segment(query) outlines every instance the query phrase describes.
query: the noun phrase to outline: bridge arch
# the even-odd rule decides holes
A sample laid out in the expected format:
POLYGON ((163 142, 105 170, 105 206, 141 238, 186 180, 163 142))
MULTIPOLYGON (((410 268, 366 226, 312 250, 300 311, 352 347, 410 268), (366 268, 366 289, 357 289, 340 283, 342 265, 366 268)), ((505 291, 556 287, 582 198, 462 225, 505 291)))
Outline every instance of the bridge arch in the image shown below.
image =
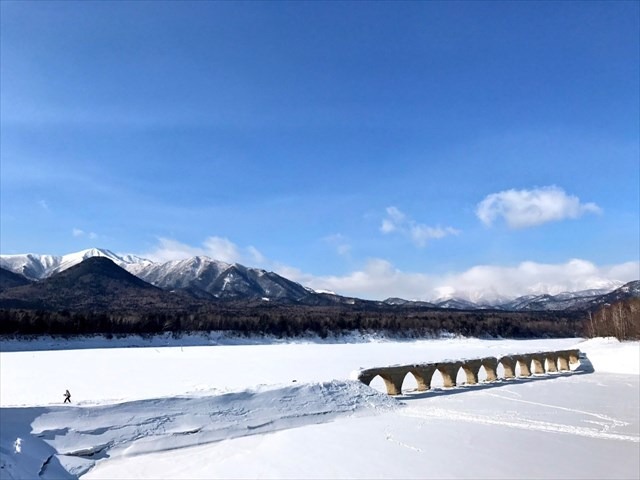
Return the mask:
POLYGON ((466 384, 471 385, 477 384, 479 381, 478 374, 479 376, 479 371, 482 366, 482 359, 476 359, 472 360, 462 360, 460 368, 464 373, 466 377, 466 384))
POLYGON ((475 384, 482 380, 489 382, 495 381, 499 378, 511 379, 517 376, 527 377, 533 373, 537 375, 562 371, 570 371, 572 365, 579 364, 580 353, 578 349, 559 351, 506 355, 499 358, 489 357, 432 363, 390 366, 360 370, 357 377, 363 383, 370 385, 374 379, 380 378, 388 394, 393 395, 401 395, 403 384, 409 373, 413 376, 417 390, 422 391, 429 390, 441 380, 443 388, 454 387, 461 382, 471 385, 475 384), (480 370, 484 370, 484 379, 480 378, 480 370), (434 383, 434 374, 439 373, 434 383))
POLYGON ((408 370, 403 379, 401 387, 401 392, 412 391, 420 391, 421 384, 420 386, 420 381, 414 372, 410 370, 408 370))
POLYGON ((532 359, 530 355, 524 354, 517 356, 517 361, 519 369, 519 376, 524 377, 531 377, 531 363, 532 359))
POLYGON ((409 372, 412 373, 416 380, 417 386, 417 391, 423 391, 430 390, 433 377, 434 373, 436 370, 436 366, 432 364, 423 364, 421 365, 415 365, 411 366, 409 372))
POLYGON ((486 381, 491 382, 497 380, 497 374, 498 360, 494 357, 485 357, 481 359, 482 368, 484 368, 486 375, 486 381))
POLYGON ((374 389, 382 393, 388 393, 388 389, 386 385, 386 383, 382 376, 378 375, 374 375, 368 383, 364 382, 362 382, 374 389))
POLYGON ((377 374, 383 379, 388 395, 400 395, 402 390, 401 390, 405 375, 403 375, 396 373, 391 373, 381 372, 377 374))
POLYGON ((458 370, 461 366, 461 362, 442 362, 436 364, 436 369, 441 373, 443 380, 443 387, 454 387, 458 384, 456 383, 458 370))

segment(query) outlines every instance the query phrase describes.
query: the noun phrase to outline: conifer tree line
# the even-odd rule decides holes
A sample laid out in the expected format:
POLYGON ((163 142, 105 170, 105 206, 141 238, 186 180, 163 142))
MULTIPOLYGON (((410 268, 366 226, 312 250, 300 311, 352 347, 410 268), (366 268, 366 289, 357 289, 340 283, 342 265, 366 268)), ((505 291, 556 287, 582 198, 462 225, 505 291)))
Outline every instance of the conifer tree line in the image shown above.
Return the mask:
POLYGON ((436 336, 445 333, 473 337, 538 338, 613 336, 623 339, 640 339, 640 299, 632 298, 604 306, 593 312, 549 311, 525 312, 510 312, 491 310, 464 311, 419 309, 399 309, 361 310, 338 307, 271 306, 267 307, 227 308, 194 312, 148 312, 108 311, 90 312, 61 310, 55 311, 28 309, 0 309, 0 335, 24 335, 55 334, 66 335, 93 334, 153 334, 167 332, 178 334, 186 332, 225 331, 243 335, 269 335, 285 338, 292 338, 312 334, 322 337, 356 331, 371 333, 376 332, 407 337, 436 336))

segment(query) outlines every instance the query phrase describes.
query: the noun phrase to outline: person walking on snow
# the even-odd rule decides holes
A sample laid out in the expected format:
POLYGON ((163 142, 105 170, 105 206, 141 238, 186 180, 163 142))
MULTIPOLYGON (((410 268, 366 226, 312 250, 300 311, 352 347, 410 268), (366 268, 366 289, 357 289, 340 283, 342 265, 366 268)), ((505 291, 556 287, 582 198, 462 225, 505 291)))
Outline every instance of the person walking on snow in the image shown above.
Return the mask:
POLYGON ((62 403, 71 403, 70 399, 71 397, 71 395, 68 389, 67 389, 64 394, 64 402, 62 403))

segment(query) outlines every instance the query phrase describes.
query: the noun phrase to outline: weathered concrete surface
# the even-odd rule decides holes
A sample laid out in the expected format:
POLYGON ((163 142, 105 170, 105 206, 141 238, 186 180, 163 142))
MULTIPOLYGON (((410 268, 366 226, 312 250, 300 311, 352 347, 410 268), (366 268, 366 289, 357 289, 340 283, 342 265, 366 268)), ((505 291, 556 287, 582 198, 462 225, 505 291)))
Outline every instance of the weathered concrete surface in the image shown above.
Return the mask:
POLYGON ((569 363, 572 364, 577 364, 579 363, 579 359, 580 351, 576 349, 574 350, 568 350, 564 351, 569 355, 569 363))
POLYGON ((369 369, 361 371, 357 378, 368 386, 376 376, 380 376, 383 380, 387 389, 387 393, 390 395, 397 395, 401 393, 401 387, 405 377, 409 371, 406 366, 394 366, 390 367, 386 367, 369 369))
POLYGON ((475 360, 466 360, 462 361, 461 367, 464 371, 466 376, 466 384, 478 384, 478 374, 480 369, 482 365, 482 359, 477 359, 475 360))
POLYGON ((567 357, 560 355, 558 357, 558 369, 561 371, 570 371, 568 355, 567 357))
POLYGON ((532 373, 537 374, 544 374, 546 373, 545 368, 545 354, 531 354, 533 368, 534 372, 532 373))
POLYGON ((527 377, 531 376, 531 372, 530 368, 532 359, 530 355, 525 354, 518 356, 518 364, 520 368, 520 377, 527 377))
POLYGON ((487 376, 486 381, 490 381, 489 382, 497 380, 497 372, 498 362, 497 358, 493 357, 485 357, 481 359, 482 366, 484 367, 487 376))
POLYGON ((516 377, 515 373, 516 357, 511 355, 501 357, 497 362, 502 365, 504 370, 504 378, 507 379, 514 378, 516 377))
POLYGON ((425 391, 431 389, 431 383, 433 375, 436 370, 436 364, 422 364, 420 365, 415 365, 410 369, 410 373, 412 373, 416 380, 418 388, 416 389, 419 391, 425 391))
POLYGON ((553 352, 550 352, 545 355, 546 359, 546 368, 547 372, 549 372, 553 373, 558 372, 557 364, 558 362, 558 357, 557 353, 553 352))
POLYGON ((443 383, 444 387, 452 387, 456 386, 456 379, 458 370, 461 366, 461 362, 441 362, 436 364, 436 368, 441 374, 443 379, 443 383))
POLYGON ((376 376, 382 377, 389 395, 398 395, 402 393, 402 385, 407 374, 411 374, 415 377, 418 387, 418 391, 425 391, 430 389, 433 376, 436 370, 440 372, 443 378, 443 384, 445 388, 455 387, 458 373, 461 367, 466 374, 466 383, 472 385, 478 383, 479 368, 484 367, 487 375, 486 382, 492 382, 498 380, 497 370, 500 363, 504 370, 504 379, 516 378, 516 364, 520 369, 520 377, 527 377, 532 375, 531 366, 534 374, 541 375, 547 372, 570 371, 570 365, 579 363, 580 352, 576 349, 551 352, 543 352, 506 355, 500 358, 489 357, 432 363, 380 367, 361 370, 357 378, 368 386, 376 376))

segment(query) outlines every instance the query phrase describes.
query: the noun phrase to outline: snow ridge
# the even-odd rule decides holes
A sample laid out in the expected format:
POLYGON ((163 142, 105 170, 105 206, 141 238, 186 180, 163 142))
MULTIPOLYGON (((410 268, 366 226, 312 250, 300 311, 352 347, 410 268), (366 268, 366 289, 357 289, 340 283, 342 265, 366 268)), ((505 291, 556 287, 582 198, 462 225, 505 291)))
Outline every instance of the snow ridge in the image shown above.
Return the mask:
MULTIPOLYGON (((25 413, 33 409, 31 431, 27 437, 32 457, 4 453, 15 450, 15 446, 2 444, 0 451, 0 463, 5 471, 19 472, 25 478, 37 478, 44 465, 55 459, 67 472, 80 476, 93 467, 96 460, 164 451, 308 425, 328 422, 339 416, 390 411, 401 405, 398 401, 357 381, 334 381, 329 382, 260 387, 232 393, 218 394, 214 391, 199 395, 149 399, 110 405, 19 409, 1 409, 3 429, 14 430, 22 435, 29 431, 29 425, 23 425, 25 413)), ((5 431, 2 439, 16 439, 5 431)))

